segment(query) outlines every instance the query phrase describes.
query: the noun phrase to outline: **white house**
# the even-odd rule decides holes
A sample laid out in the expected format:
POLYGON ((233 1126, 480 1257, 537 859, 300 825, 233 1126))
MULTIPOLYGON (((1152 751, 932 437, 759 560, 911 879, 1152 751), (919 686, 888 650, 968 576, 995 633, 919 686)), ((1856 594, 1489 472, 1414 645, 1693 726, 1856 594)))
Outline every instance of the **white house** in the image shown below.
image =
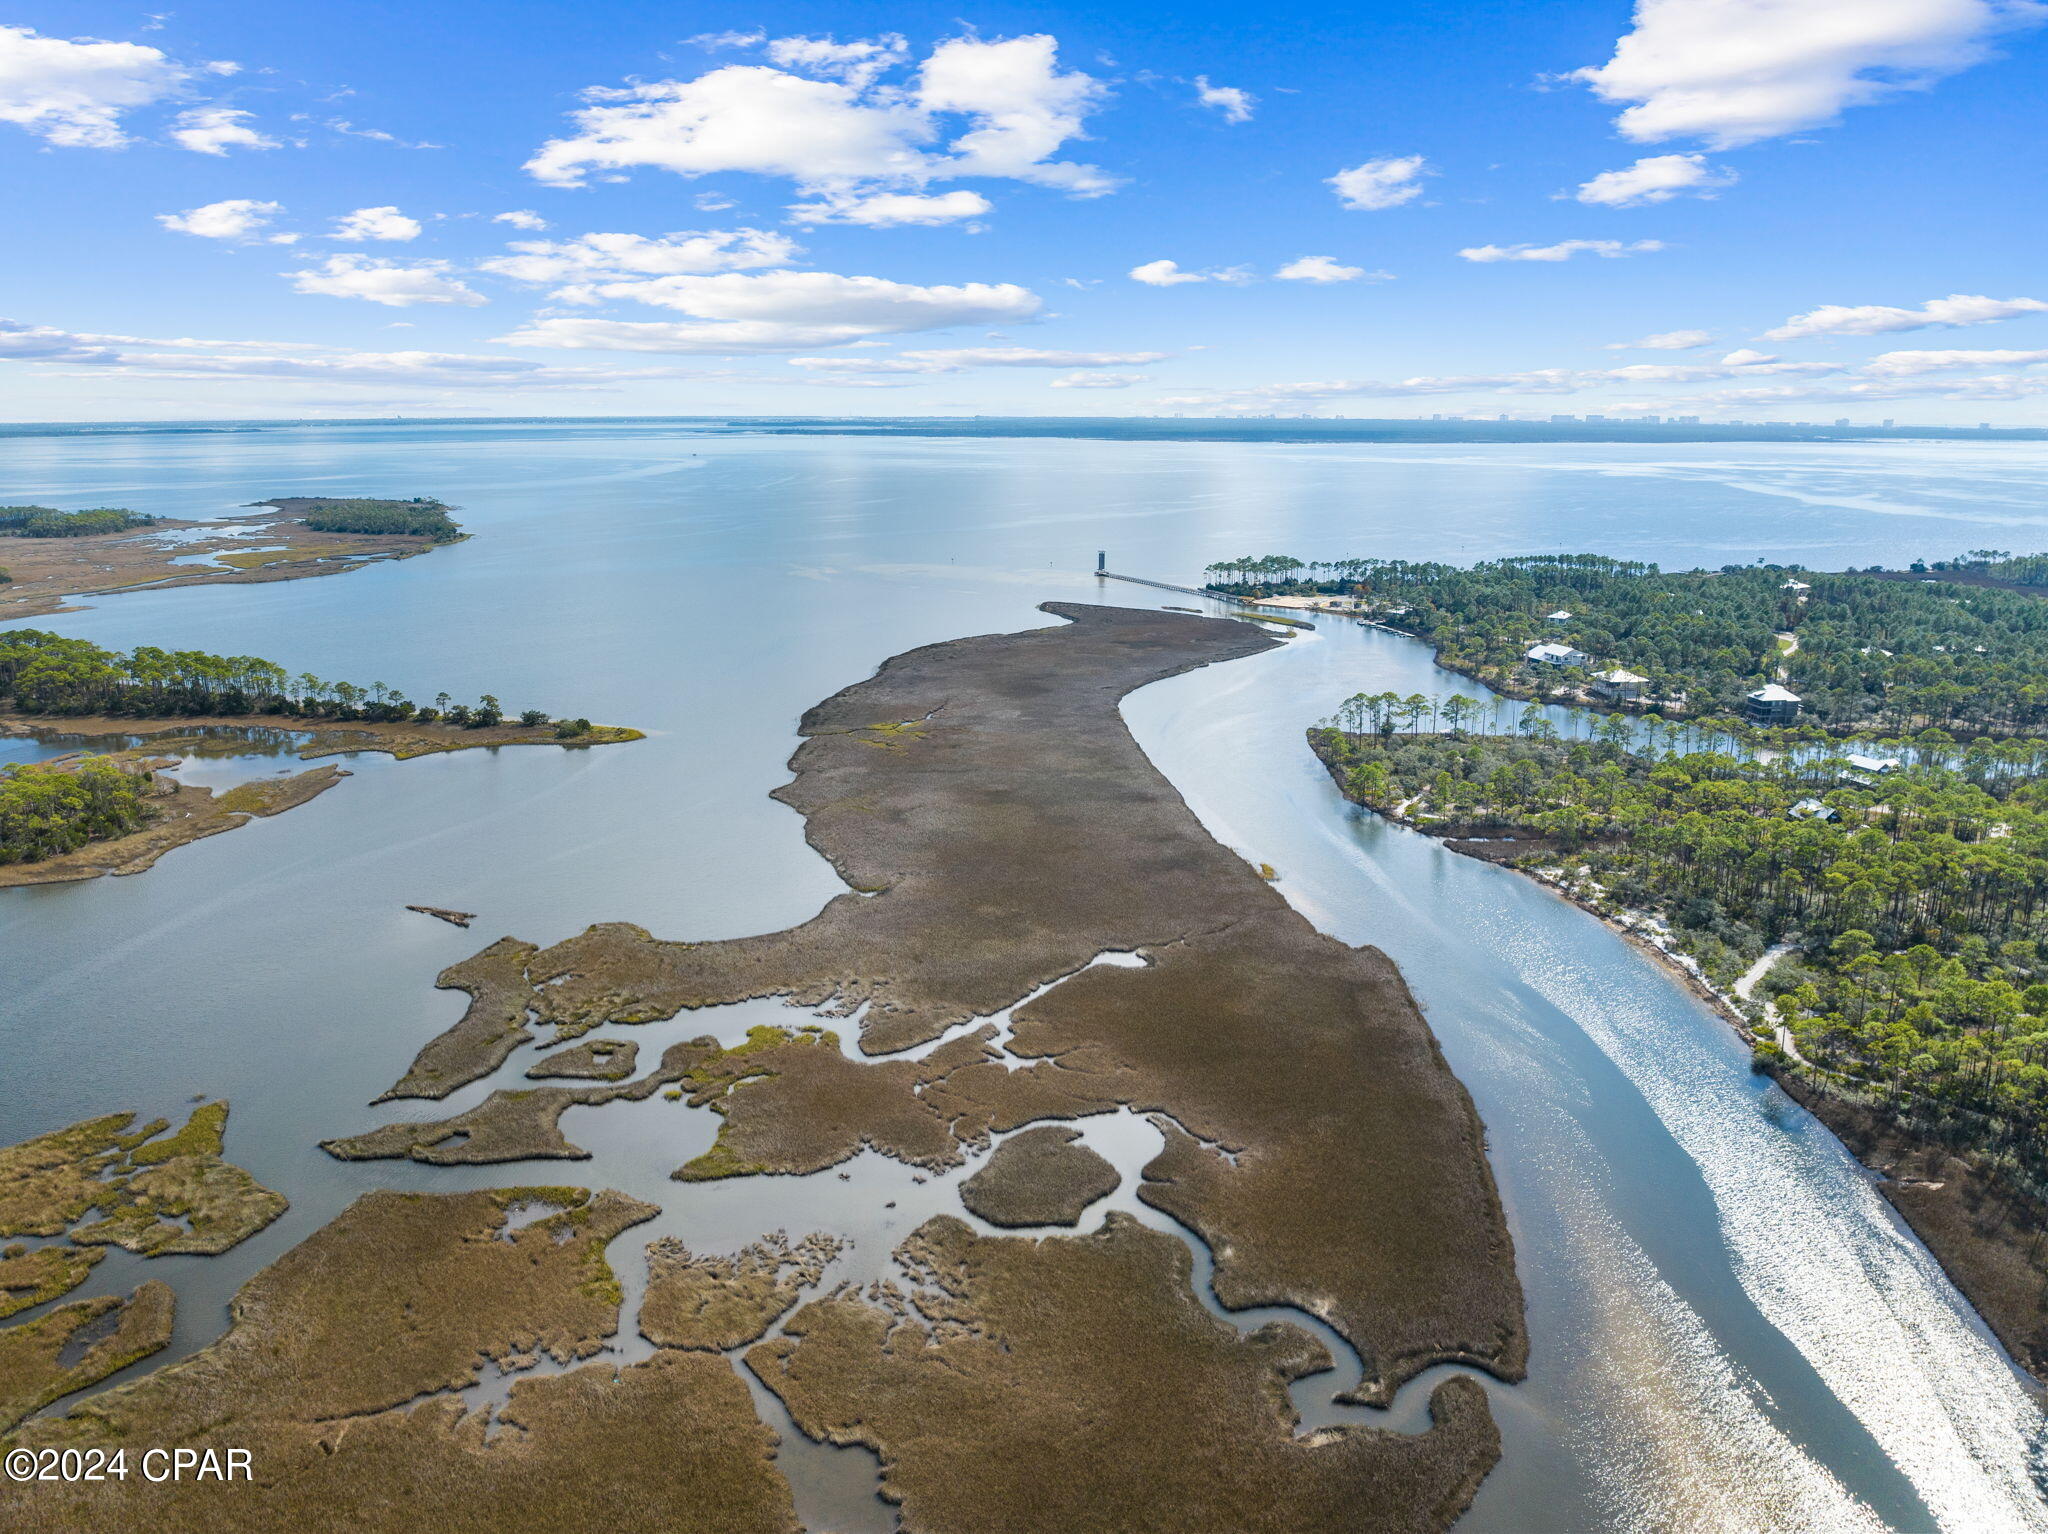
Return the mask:
POLYGON ((1788 813, 1791 818, 1802 820, 1817 820, 1827 822, 1837 821, 1839 817, 1838 812, 1817 798, 1806 798, 1793 805, 1788 813))
POLYGON ((1562 643, 1543 643, 1531 647, 1525 653, 1525 659, 1532 664, 1541 664, 1562 667, 1582 667, 1590 663, 1591 655, 1562 643))
POLYGON ((1782 583, 1780 589, 1796 593, 1807 593, 1811 588, 1809 584, 1793 579, 1789 579, 1782 583))
POLYGON ((1903 765, 1899 758, 1879 758, 1857 754, 1850 754, 1845 758, 1851 768, 1859 772, 1881 775, 1898 770, 1903 765))
POLYGON ((1562 623, 1569 622, 1574 615, 1568 610, 1557 610, 1547 615, 1547 621, 1554 623, 1562 623))
POLYGON ((1590 690, 1595 696, 1617 701, 1632 701, 1640 698, 1648 678, 1618 667, 1594 674, 1590 690))

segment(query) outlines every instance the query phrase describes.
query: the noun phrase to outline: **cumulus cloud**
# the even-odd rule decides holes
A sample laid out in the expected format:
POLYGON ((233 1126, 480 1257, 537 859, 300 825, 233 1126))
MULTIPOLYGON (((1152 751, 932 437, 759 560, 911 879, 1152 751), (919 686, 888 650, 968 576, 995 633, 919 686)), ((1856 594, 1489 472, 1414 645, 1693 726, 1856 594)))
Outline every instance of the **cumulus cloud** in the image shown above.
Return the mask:
POLYGON ((820 200, 792 206, 788 210, 794 222, 809 224, 843 223, 870 227, 931 226, 977 217, 991 211, 993 205, 984 197, 972 191, 956 190, 938 194, 896 192, 842 193, 822 196, 820 200))
POLYGON ((2032 350, 1989 349, 1981 350, 1901 350, 1882 353, 1863 363, 1861 372, 1884 377, 1905 377, 1937 372, 1989 366, 2030 365, 2048 362, 2048 349, 2032 350))
POLYGON ((1687 350, 1709 344, 1713 339, 1712 333, 1702 330, 1675 330, 1647 335, 1627 343, 1609 343, 1605 349, 1612 350, 1646 349, 1651 350, 1687 350))
POLYGON ((1515 262, 1564 262, 1581 252, 1608 259, 1625 257, 1632 254, 1658 251, 1665 248, 1661 241, 1645 240, 1628 243, 1605 239, 1574 239, 1547 245, 1522 244, 1511 246, 1490 245, 1460 249, 1458 253, 1464 260, 1480 263, 1515 262))
POLYGON ((476 306, 488 301, 456 278, 448 262, 435 260, 408 263, 358 254, 328 256, 323 263, 290 274, 294 288, 299 293, 359 299, 391 307, 408 307, 421 304, 476 306))
POLYGON ((655 237, 627 233, 595 232, 564 241, 515 241, 508 247, 516 254, 482 261, 479 269, 530 284, 583 283, 640 276, 692 275, 783 265, 799 255, 801 247, 782 233, 745 227, 731 230, 679 231, 655 237))
POLYGON ((1150 285, 1163 286, 1200 282, 1207 280, 1202 273, 1181 270, 1175 261, 1167 259, 1158 259, 1132 268, 1128 274, 1133 280, 1150 285))
POLYGON ((1734 172, 1710 165, 1702 154, 1692 153, 1642 157, 1626 168, 1604 172, 1581 184, 1574 195, 1580 203, 1620 208, 1665 202, 1681 195, 1709 198, 1738 179, 1734 172))
POLYGON ((492 222, 506 224, 519 229, 529 231, 542 231, 549 227, 548 221, 537 213, 530 210, 509 210, 492 216, 492 222))
POLYGON ((242 110, 220 107, 204 107, 181 112, 176 119, 170 136, 180 147, 195 152, 224 157, 229 148, 270 149, 279 147, 279 141, 265 135, 250 126, 254 114, 242 110))
POLYGON ((2002 30, 2039 21, 2044 13, 2034 0, 1661 0, 1637 0, 1632 31, 1620 39, 1609 62, 1572 73, 1608 103, 1629 103, 1615 121, 1623 136, 1642 143, 1697 136, 1716 148, 1729 148, 1825 124, 1846 109, 1903 89, 1919 89, 1988 57, 1990 39, 2002 30))
POLYGON ((1787 340, 1823 335, 1859 336, 1929 328, 1954 328, 1995 322, 2033 313, 2048 312, 2048 302, 2030 298, 1993 299, 1987 296, 1957 294, 1928 301, 1917 309, 1875 305, 1854 306, 1826 305, 1793 317, 1764 334, 1770 339, 1787 340))
POLYGON ((875 277, 788 271, 669 277, 597 284, 597 297, 633 300, 682 312, 692 318, 684 322, 617 321, 556 316, 539 319, 503 340, 515 345, 711 354, 792 351, 847 344, 879 336, 1030 319, 1043 307, 1036 293, 1013 284, 914 285, 875 277))
POLYGON ((62 147, 116 148, 130 141, 120 122, 124 113, 174 95, 193 77, 193 71, 150 46, 88 39, 67 40, 41 35, 27 27, 0 26, 0 121, 14 124, 62 147))
MULTIPOLYGON (((278 202, 250 199, 227 199, 176 213, 158 215, 158 222, 169 230, 212 239, 234 241, 249 241, 285 209, 278 202)), ((286 243, 294 241, 297 236, 269 236, 271 240, 286 243)))
POLYGON ((881 44, 841 44, 828 39, 776 39, 765 44, 772 65, 731 64, 686 81, 673 79, 585 91, 586 105, 572 114, 574 133, 545 143, 525 167, 539 180, 553 185, 582 185, 591 174, 619 174, 650 166, 690 177, 732 171, 787 178, 807 193, 856 196, 966 177, 1004 178, 1050 186, 1084 197, 1110 191, 1118 183, 1095 167, 1052 158, 1065 142, 1083 136, 1083 122, 1106 98, 1102 84, 1086 73, 1059 69, 1055 38, 1041 34, 993 40, 968 35, 937 44, 909 81, 890 83, 880 78, 907 57, 897 38, 881 44))
POLYGON ((1304 256, 1279 268, 1274 274, 1277 279, 1325 284, 1346 282, 1364 278, 1375 280, 1386 280, 1391 274, 1383 272, 1369 272, 1361 267, 1342 265, 1330 256, 1304 256))
POLYGON ((1212 281, 1233 284, 1247 283, 1253 278, 1245 267, 1216 268, 1201 272, 1182 270, 1174 260, 1161 259, 1139 265, 1128 272, 1130 278, 1144 284, 1163 287, 1212 281))
POLYGON ((1213 85, 1206 76, 1197 76, 1194 81, 1198 101, 1201 105, 1217 109, 1222 113, 1226 122, 1235 125, 1251 120, 1258 98, 1241 88, 1213 85))
POLYGON ((1374 211, 1392 208, 1411 202, 1422 194, 1421 177, 1430 173, 1423 155, 1373 159, 1328 178, 1344 206, 1353 210, 1374 211))
POLYGON ((341 240, 368 240, 394 242, 405 242, 416 238, 423 231, 420 222, 401 213, 397 206, 384 206, 360 208, 336 220, 331 238, 341 240))

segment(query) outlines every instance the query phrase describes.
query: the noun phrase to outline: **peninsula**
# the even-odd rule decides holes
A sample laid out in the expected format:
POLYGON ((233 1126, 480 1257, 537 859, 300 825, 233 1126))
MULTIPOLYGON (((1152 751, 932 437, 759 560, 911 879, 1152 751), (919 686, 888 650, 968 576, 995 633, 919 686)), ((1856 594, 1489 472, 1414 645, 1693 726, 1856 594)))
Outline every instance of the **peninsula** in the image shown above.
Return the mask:
POLYGON ((1312 567, 1271 556, 1212 568, 1222 587, 1293 590, 1436 643, 1440 662, 1510 695, 1580 706, 1556 721, 1532 707, 1511 725, 1479 698, 1358 694, 1309 737, 1347 796, 1469 854, 1537 876, 1658 950, 1739 1024, 1766 1069, 1886 1179, 1879 1185, 2020 1363, 2048 1381, 2048 1267, 2038 1238, 2048 1213, 2048 928, 2038 904, 2048 879, 2048 722, 2037 697, 2048 666, 2047 560, 1982 551, 1917 572, 1813 572, 1752 567, 1674 573, 1585 554, 1500 560, 1468 568, 1362 560, 1312 567))
MULTIPOLYGON (((1061 626, 916 649, 810 711, 783 798, 851 887, 803 926, 754 938, 696 943, 606 924, 545 950, 505 938, 442 977, 472 994, 470 1013, 389 1094, 432 1098, 504 1070, 508 1084, 453 1121, 395 1123, 328 1148, 437 1163, 581 1155, 555 1123, 568 1106, 644 1100, 658 1087, 721 1115, 717 1146, 677 1172, 687 1182, 826 1169, 868 1147, 950 1179, 993 1134, 1107 1113, 1148 1114, 1166 1139, 1139 1187, 1141 1201, 1207 1244, 1224 1306, 1290 1306, 1325 1320, 1360 1356, 1359 1400, 1382 1404, 1424 1369, 1454 1362, 1514 1381, 1527 1362, 1521 1292, 1477 1117, 1391 962, 1318 933, 1254 870, 1214 841, 1127 733, 1117 700, 1147 682, 1274 647, 1248 624, 1054 603, 1061 626), (635 1026, 726 1001, 769 995, 858 1020, 860 1057, 815 1023, 671 1045, 639 1080, 534 1087, 527 1076, 612 1074, 546 1051, 602 1026, 635 1026), (983 1019, 1018 1003, 1007 1039, 983 1019)), ((702 1530, 791 1529, 789 1493, 732 1363, 741 1357, 812 1437, 873 1448, 906 1531, 1010 1528, 1443 1530, 1500 1454, 1484 1391, 1464 1375, 1434 1385, 1428 1430, 1408 1434, 1348 1423, 1299 1435, 1286 1384, 1332 1366, 1322 1342, 1283 1321, 1242 1334, 1203 1307, 1182 1237, 1118 1213, 1086 1235, 1059 1231, 1108 1170, 1079 1157, 1042 1209, 1010 1196, 1018 1157, 1058 1152, 1042 1144, 1003 1157, 973 1195, 1030 1227, 992 1237, 940 1213, 900 1245, 893 1282, 801 1300, 839 1248, 830 1230, 703 1262, 662 1242, 639 1325, 653 1356, 521 1379, 497 1416, 460 1398, 485 1359, 576 1361, 622 1324, 604 1242, 653 1211, 620 1196, 567 1189, 370 1196, 246 1287, 227 1336, 189 1359, 24 1429, 27 1446, 209 1442, 225 1409, 267 1473, 248 1487, 6 1488, 0 1496, 53 1530, 94 1526, 115 1509, 162 1529, 270 1529, 310 1513, 345 1522, 402 1495, 415 1518, 464 1521, 592 1504, 702 1530), (512 1230, 507 1209, 540 1197, 559 1213, 512 1230)))

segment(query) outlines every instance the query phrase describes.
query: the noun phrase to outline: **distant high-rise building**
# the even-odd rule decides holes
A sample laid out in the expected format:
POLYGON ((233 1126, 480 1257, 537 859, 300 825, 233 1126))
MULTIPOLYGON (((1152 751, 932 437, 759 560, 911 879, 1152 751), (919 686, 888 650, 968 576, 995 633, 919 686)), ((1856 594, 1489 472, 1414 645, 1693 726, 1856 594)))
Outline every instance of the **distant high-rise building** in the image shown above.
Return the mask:
POLYGON ((1550 417, 1550 424, 1569 424, 1576 423, 1577 417, 1567 414, 1555 414, 1550 417))
POLYGON ((1849 426, 1850 422, 1849 418, 1837 418, 1832 425, 1838 428, 1844 428, 1849 426))
POLYGON ((1608 421, 1608 417, 1603 414, 1589 414, 1584 417, 1585 423, 1604 423, 1608 421))
POLYGON ((1882 422, 1882 427, 1888 429, 1893 428, 1895 423, 1894 418, 1885 418, 1882 422))
POLYGON ((1700 417, 1696 415, 1683 415, 1670 418, 1672 424, 1685 425, 1697 425, 1700 421, 1700 417))

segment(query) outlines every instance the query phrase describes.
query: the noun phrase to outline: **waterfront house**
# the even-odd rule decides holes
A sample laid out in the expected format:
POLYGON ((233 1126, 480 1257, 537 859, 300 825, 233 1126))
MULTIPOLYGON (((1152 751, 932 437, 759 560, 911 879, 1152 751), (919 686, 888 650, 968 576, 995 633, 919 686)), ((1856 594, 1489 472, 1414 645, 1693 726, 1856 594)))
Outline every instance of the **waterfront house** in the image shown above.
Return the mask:
POLYGON ((1781 685, 1772 683, 1749 693, 1746 700, 1746 712, 1752 722, 1764 725, 1788 725, 1796 721, 1802 706, 1802 699, 1781 685))
POLYGON ((1896 758, 1879 758, 1858 754, 1850 754, 1845 758, 1850 767, 1860 773, 1883 775, 1898 770, 1902 765, 1901 760, 1896 758))
POLYGON ((1565 644, 1552 642, 1531 646, 1525 653, 1525 658, 1529 663, 1565 667, 1582 667, 1590 663, 1591 655, 1565 644))
POLYGON ((1611 701, 1635 701, 1641 698, 1647 678, 1622 668, 1618 667, 1594 674, 1590 688, 1593 696, 1611 701))

